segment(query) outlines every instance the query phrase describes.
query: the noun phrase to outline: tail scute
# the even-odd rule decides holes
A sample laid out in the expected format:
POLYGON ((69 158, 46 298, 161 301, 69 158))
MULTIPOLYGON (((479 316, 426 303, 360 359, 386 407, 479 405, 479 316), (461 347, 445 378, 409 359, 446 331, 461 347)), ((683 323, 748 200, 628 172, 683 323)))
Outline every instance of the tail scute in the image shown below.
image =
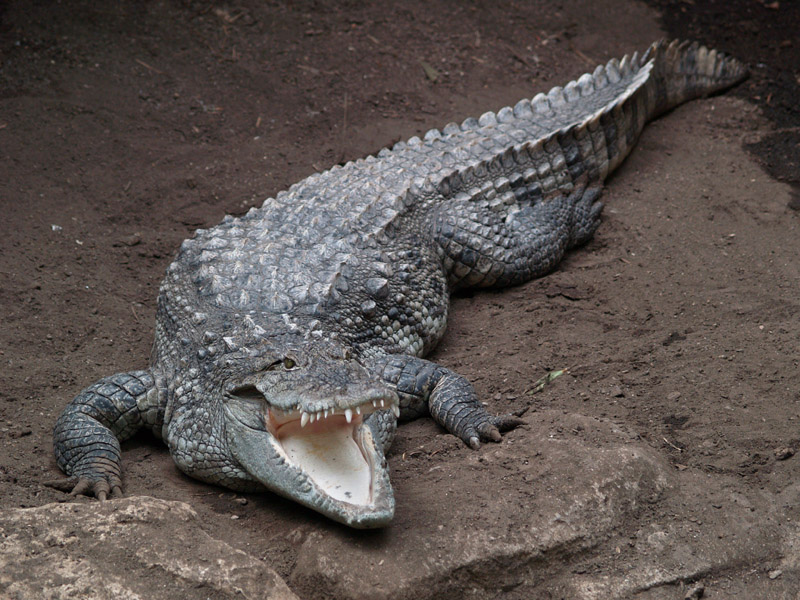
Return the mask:
POLYGON ((746 66, 738 60, 714 49, 710 49, 696 42, 676 40, 671 41, 661 40, 651 45, 643 60, 653 60, 655 73, 658 84, 658 112, 663 112, 691 99, 708 95, 732 86, 746 77, 748 73, 746 66))

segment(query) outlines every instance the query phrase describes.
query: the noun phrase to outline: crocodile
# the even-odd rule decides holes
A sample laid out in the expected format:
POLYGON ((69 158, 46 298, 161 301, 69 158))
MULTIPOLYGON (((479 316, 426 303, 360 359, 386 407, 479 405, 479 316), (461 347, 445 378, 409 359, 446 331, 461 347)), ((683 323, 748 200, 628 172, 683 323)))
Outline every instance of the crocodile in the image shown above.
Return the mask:
POLYGON ((746 77, 746 67, 734 58, 695 43, 659 41, 642 53, 611 61, 565 85, 510 106, 400 142, 373 155, 310 176, 237 218, 231 217, 183 242, 159 289, 154 346, 149 368, 105 377, 76 395, 54 425, 54 447, 57 463, 67 476, 49 484, 70 493, 93 495, 101 500, 122 495, 120 443, 144 427, 165 441, 178 468, 194 478, 240 491, 271 490, 354 528, 382 527, 391 521, 396 506, 385 457, 399 422, 426 414, 475 450, 521 423, 517 416, 489 414, 466 378, 425 358, 445 332, 451 292, 467 288, 499 288, 520 284, 553 270, 567 250, 589 241, 601 221, 601 185, 631 150, 646 122, 685 101, 727 88, 746 77))

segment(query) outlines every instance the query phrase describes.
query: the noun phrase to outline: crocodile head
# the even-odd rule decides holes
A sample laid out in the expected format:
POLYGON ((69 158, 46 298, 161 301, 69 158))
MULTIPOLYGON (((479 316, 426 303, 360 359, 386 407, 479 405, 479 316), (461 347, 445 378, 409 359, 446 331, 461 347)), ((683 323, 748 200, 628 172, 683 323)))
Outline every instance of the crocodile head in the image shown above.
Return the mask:
POLYGON ((271 490, 311 508, 335 520, 357 528, 381 527, 389 523, 394 513, 394 499, 381 439, 399 414, 398 399, 393 391, 378 381, 344 348, 328 343, 317 343, 270 352, 245 371, 237 373, 224 385, 223 410, 228 448, 237 462, 254 478, 271 490))

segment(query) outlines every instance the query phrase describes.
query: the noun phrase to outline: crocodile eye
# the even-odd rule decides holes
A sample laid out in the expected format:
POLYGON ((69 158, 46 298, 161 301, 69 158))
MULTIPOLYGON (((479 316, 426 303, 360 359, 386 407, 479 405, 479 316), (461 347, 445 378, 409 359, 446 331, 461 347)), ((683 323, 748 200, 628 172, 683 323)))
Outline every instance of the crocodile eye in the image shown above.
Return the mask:
POLYGON ((293 369, 297 366, 295 361, 293 359, 289 358, 285 358, 283 361, 283 365, 285 369, 289 370, 293 369))

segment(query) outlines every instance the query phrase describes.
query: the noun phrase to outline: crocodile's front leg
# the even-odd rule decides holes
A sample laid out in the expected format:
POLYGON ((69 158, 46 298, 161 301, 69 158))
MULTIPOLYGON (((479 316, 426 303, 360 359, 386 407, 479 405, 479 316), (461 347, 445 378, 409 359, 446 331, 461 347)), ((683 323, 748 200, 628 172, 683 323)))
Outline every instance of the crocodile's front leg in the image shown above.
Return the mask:
POLYGON ((479 400, 471 384, 463 377, 446 368, 421 358, 407 355, 389 355, 380 360, 377 372, 382 379, 396 390, 400 399, 400 419, 413 419, 428 411, 434 419, 448 431, 461 439, 473 449, 478 449, 483 441, 501 441, 501 432, 510 430, 523 422, 512 415, 495 416, 488 413, 479 400))
POLYGON ((163 420, 163 405, 160 401, 155 376, 149 371, 124 372, 102 379, 84 390, 67 406, 56 423, 54 434, 54 450, 58 465, 69 477, 45 483, 49 486, 74 494, 94 495, 101 500, 122 495, 120 442, 129 438, 143 426, 150 426, 156 434, 160 434, 160 427, 163 420))

